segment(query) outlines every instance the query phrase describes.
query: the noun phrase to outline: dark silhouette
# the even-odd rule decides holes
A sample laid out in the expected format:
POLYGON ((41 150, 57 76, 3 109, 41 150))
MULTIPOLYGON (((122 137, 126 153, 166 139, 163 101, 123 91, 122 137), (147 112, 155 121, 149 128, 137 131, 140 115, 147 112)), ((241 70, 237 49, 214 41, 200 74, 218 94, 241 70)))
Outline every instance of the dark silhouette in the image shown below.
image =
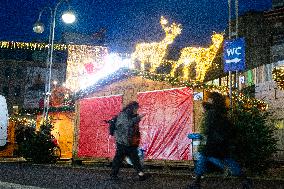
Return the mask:
POLYGON ((138 174, 140 182, 146 179, 146 175, 144 174, 138 154, 138 149, 140 137, 139 128, 138 124, 142 116, 139 116, 137 113, 139 106, 139 104, 135 101, 128 104, 120 113, 117 118, 116 123, 116 128, 114 134, 116 141, 116 153, 113 160, 112 164, 112 168, 111 179, 117 180, 120 167, 122 163, 126 156, 128 156, 133 164, 134 167, 138 174))
POLYGON ((201 189, 201 178, 206 172, 207 167, 207 163, 211 163, 223 170, 227 167, 229 168, 231 175, 243 177, 244 180, 242 184, 244 189, 250 188, 250 183, 244 176, 239 164, 233 158, 234 151, 235 147, 236 137, 236 132, 233 125, 230 121, 227 116, 227 110, 224 96, 216 92, 214 92, 209 95, 208 101, 203 103, 204 111, 205 114, 204 119, 202 131, 206 139, 206 144, 200 147, 199 152, 197 156, 197 161, 195 165, 195 170, 194 170, 196 177, 193 183, 189 185, 189 189, 201 189))

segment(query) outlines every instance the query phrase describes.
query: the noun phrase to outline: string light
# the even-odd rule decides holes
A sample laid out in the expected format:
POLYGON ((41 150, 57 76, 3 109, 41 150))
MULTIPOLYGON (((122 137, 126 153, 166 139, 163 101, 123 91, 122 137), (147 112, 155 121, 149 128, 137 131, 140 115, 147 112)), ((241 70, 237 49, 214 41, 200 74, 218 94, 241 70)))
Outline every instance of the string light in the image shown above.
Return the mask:
MULTIPOLYGON (((20 49, 35 50, 39 50, 48 49, 49 45, 50 44, 42 43, 23 42, 5 41, 0 41, 0 48, 5 49, 20 49)), ((54 44, 54 50, 65 50, 69 47, 67 45, 63 44, 54 44)))
POLYGON ((279 88, 283 90, 284 88, 284 67, 282 66, 278 67, 277 67, 273 69, 272 74, 273 79, 277 84, 279 87, 279 88))
POLYGON ((223 35, 221 34, 216 34, 216 33, 212 35, 212 44, 211 46, 207 48, 195 47, 186 47, 181 50, 181 55, 178 61, 174 63, 171 72, 171 76, 174 77, 176 70, 179 66, 183 65, 183 75, 182 79, 184 80, 188 80, 189 78, 189 73, 192 69, 192 64, 195 64, 196 77, 195 80, 198 81, 203 82, 208 69, 212 67, 212 63, 216 55, 218 50, 222 44, 223 40, 223 35))
POLYGON ((66 85, 64 85, 72 91, 76 91, 81 88, 79 87, 83 84, 78 81, 82 81, 86 76, 87 78, 87 65, 91 65, 92 67, 92 72, 95 73, 97 72, 104 66, 105 62, 105 58, 108 54, 108 52, 107 47, 99 46, 77 45, 69 45, 68 48, 67 71, 66 69, 66 85))
POLYGON ((169 75, 163 74, 159 74, 137 70, 129 69, 125 68, 121 68, 116 72, 103 79, 99 80, 96 84, 84 90, 79 91, 74 95, 76 99, 84 98, 84 97, 89 95, 97 91, 103 87, 107 85, 109 85, 115 82, 135 76, 139 76, 154 81, 158 81, 170 83, 173 86, 178 86, 183 87, 185 86, 194 89, 204 89, 210 91, 214 91, 212 90, 218 91, 224 94, 224 93, 228 93, 228 88, 224 86, 218 86, 204 83, 200 82, 192 82, 180 80, 178 79, 180 78, 172 77, 169 75))
POLYGON ((175 38, 180 34, 182 29, 180 24, 173 23, 169 26, 168 27, 168 22, 162 15, 160 22, 161 26, 165 33, 165 37, 162 41, 158 42, 146 43, 138 43, 135 48, 135 51, 132 53, 131 58, 134 65, 135 65, 136 60, 140 62, 140 68, 143 72, 145 69, 145 64, 150 64, 150 71, 152 72, 156 71, 156 68, 160 66, 162 63, 166 53, 169 44, 172 44, 175 38))
MULTIPOLYGON (((106 86, 111 84, 131 77, 138 76, 154 81, 165 82, 169 83, 173 86, 177 87, 186 87, 190 88, 194 90, 203 90, 209 92, 218 92, 224 95, 229 95, 229 89, 225 86, 219 86, 197 81, 188 81, 180 80, 179 78, 164 74, 159 74, 137 70, 130 69, 124 68, 120 68, 117 72, 112 74, 105 78, 100 80, 94 85, 84 90, 79 91, 73 96, 75 97, 74 101, 85 97, 97 91, 106 86)), ((233 101, 241 101, 246 104, 247 108, 256 107, 265 110, 269 107, 267 105, 265 102, 255 98, 248 97, 241 93, 234 91, 233 94, 233 101)))
POLYGON ((21 125, 29 126, 33 126, 36 125, 36 120, 32 118, 24 117, 20 115, 16 116, 13 116, 9 117, 9 122, 17 123, 21 125))

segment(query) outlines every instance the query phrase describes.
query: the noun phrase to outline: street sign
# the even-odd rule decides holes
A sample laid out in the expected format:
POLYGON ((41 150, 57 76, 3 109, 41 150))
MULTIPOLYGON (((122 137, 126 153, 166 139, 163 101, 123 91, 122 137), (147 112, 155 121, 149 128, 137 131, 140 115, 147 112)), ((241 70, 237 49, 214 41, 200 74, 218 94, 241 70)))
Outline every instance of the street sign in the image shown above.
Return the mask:
POLYGON ((236 38, 238 39, 230 40, 226 40, 224 43, 224 50, 223 54, 224 64, 224 72, 233 71, 243 71, 245 68, 245 42, 244 38, 236 38))

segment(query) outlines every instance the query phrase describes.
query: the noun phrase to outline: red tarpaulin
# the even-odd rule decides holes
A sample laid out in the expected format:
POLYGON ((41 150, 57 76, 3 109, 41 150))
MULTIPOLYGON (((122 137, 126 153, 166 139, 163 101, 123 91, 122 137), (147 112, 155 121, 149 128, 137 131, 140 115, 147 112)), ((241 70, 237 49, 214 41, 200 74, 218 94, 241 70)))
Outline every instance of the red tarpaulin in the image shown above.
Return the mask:
POLYGON ((79 136, 78 143, 78 152, 77 157, 113 157, 115 152, 114 139, 113 137, 109 135, 109 131, 108 124, 105 123, 104 120, 109 120, 115 115, 116 115, 121 111, 122 107, 122 96, 107 96, 109 97, 94 98, 84 99, 80 100, 79 105, 80 109, 79 116, 79 128, 78 132, 79 136))
POLYGON ((179 160, 185 160, 192 159, 190 148, 189 140, 186 136, 192 131, 193 121, 193 91, 187 88, 182 88, 176 89, 148 92, 138 94, 138 101, 140 105, 139 114, 146 114, 140 123, 141 138, 141 142, 140 146, 146 150, 146 159, 156 159, 179 160))
MULTIPOLYGON (((141 114, 145 114, 140 123, 141 141, 140 146, 146 150, 146 159, 186 160, 191 159, 189 139, 186 137, 192 131, 193 121, 193 91, 187 88, 179 88, 181 89, 176 89, 139 93, 138 96, 138 101, 140 105, 139 112, 141 114)), ((108 125, 102 120, 108 120, 122 110, 122 96, 110 96, 108 97, 84 99, 79 102, 80 108, 78 150, 77 157, 113 157, 115 152, 114 139, 113 137, 109 135, 108 125)))

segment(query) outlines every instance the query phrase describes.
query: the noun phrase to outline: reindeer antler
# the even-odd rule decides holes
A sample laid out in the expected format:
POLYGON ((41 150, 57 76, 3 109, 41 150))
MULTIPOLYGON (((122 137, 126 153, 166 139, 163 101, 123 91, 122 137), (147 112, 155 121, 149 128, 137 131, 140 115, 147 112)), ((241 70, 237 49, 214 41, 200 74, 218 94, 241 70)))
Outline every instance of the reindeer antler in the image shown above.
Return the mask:
POLYGON ((168 24, 168 20, 163 17, 165 16, 161 16, 160 23, 162 26, 163 28, 163 26, 168 24))
POLYGON ((162 16, 161 17, 160 23, 162 27, 166 34, 166 36, 169 32, 170 33, 175 36, 179 35, 180 33, 181 35, 181 29, 182 31, 181 24, 176 24, 174 21, 170 26, 166 26, 168 25, 168 20, 164 18, 166 17, 162 16))

